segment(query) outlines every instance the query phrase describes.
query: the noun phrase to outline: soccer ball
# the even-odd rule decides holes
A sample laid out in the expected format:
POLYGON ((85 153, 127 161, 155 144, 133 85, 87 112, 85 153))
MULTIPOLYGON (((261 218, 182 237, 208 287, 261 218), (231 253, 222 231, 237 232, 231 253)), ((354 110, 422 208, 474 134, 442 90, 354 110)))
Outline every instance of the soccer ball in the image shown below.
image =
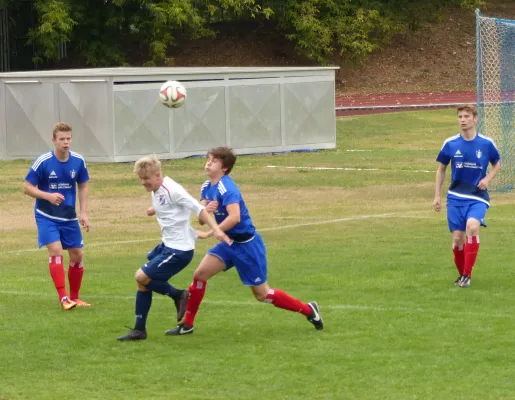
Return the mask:
POLYGON ((184 86, 181 82, 175 81, 167 81, 161 86, 159 94, 160 100, 163 105, 169 108, 178 108, 183 106, 186 98, 186 90, 184 86))

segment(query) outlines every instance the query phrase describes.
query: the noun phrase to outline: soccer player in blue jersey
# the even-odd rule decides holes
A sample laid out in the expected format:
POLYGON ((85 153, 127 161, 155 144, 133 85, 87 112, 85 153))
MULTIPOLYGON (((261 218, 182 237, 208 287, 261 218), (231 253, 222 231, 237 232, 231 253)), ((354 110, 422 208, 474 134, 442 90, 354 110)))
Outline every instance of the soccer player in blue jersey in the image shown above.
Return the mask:
POLYGON ((135 164, 134 171, 138 176, 141 183, 147 191, 151 192, 152 205, 147 211, 148 216, 156 215, 161 228, 162 242, 153 249, 147 256, 148 262, 138 269, 135 276, 138 287, 135 306, 136 320, 134 328, 124 335, 117 338, 121 341, 135 341, 147 339, 146 324, 147 317, 151 307, 152 291, 173 298, 177 311, 177 322, 183 318, 188 297, 188 291, 175 288, 167 281, 185 268, 190 262, 193 256, 196 238, 196 234, 191 225, 190 218, 192 211, 198 216, 201 223, 206 223, 212 228, 216 238, 230 243, 230 240, 224 232, 220 230, 212 215, 179 184, 167 176, 163 177, 160 162, 155 155, 140 158, 135 164))
MULTIPOLYGON (((167 331, 167 335, 182 335, 194 333, 194 320, 204 296, 208 280, 218 273, 235 267, 243 284, 250 288, 254 296, 258 301, 272 304, 276 307, 303 314, 314 325, 317 330, 323 329, 323 322, 316 302, 304 303, 297 299, 278 289, 271 288, 267 281, 267 262, 265 245, 260 235, 257 233, 239 189, 229 175, 236 162, 236 155, 227 147, 218 147, 208 151, 207 160, 205 170, 209 179, 203 184, 201 191, 201 204, 205 205, 209 212, 213 212, 220 229, 224 231, 232 240, 232 244, 221 242, 209 250, 194 273, 193 281, 189 288, 189 298, 187 302, 184 321, 175 328, 167 331)), ((213 231, 205 232, 197 231, 198 238, 206 238, 213 235, 213 231)))
POLYGON ((72 128, 64 122, 59 122, 53 126, 53 138, 54 150, 46 153, 37 158, 29 170, 24 183, 24 193, 36 199, 35 206, 35 216, 38 233, 38 247, 46 246, 48 250, 50 273, 57 291, 63 310, 70 310, 78 305, 87 307, 91 305, 79 298, 79 292, 81 287, 84 270, 83 265, 83 240, 80 225, 88 232, 90 228, 90 224, 87 213, 88 187, 89 174, 84 158, 80 155, 70 150, 72 139, 72 128), (63 250, 68 250, 69 258, 68 278, 70 289, 69 298, 66 290, 63 260, 63 250), (76 213, 77 186, 80 208, 78 217, 76 213))
POLYGON ((479 226, 486 226, 485 221, 486 212, 490 204, 487 187, 500 168, 500 155, 493 140, 476 131, 477 120, 478 120, 476 105, 465 104, 458 107, 457 112, 461 133, 446 139, 436 159, 439 164, 436 174, 436 183, 433 207, 436 212, 441 212, 441 189, 444 181, 447 166, 451 162, 451 182, 447 195, 447 216, 449 229, 452 234, 452 247, 454 255, 454 261, 459 273, 459 278, 455 282, 458 287, 465 288, 470 286, 473 267, 475 263, 479 248, 479 226), (487 174, 487 169, 490 163, 492 167, 487 174))

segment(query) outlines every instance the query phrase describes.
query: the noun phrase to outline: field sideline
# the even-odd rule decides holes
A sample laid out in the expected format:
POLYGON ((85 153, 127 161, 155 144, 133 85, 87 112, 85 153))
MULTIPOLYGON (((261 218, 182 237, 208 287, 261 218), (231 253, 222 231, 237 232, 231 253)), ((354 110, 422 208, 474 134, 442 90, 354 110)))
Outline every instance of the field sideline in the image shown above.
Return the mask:
MULTIPOLYGON (((302 316, 257 303, 232 270, 210 280, 193 336, 166 337, 164 331, 174 326, 174 307, 171 300, 155 294, 147 325, 149 340, 138 343, 117 343, 116 338, 134 324, 135 272, 144 261, 145 254, 159 241, 159 227, 155 219, 144 216, 150 198, 132 174, 132 163, 89 164, 91 233, 85 233, 85 272, 82 297, 94 307, 62 312, 48 272, 46 250, 37 250, 32 198, 23 197, 22 182, 31 161, 0 162, 0 373, 0 400, 31 399, 285 399, 515 399, 515 361, 513 263, 512 239, 515 235, 514 194, 494 194, 486 221, 489 227, 480 231, 481 247, 470 289, 456 289, 452 283, 456 278, 445 214, 432 211, 435 159, 444 139, 458 131, 453 109, 344 117, 337 120, 337 150, 239 157, 232 175, 240 187, 255 224, 267 244, 270 284, 306 301, 317 300, 327 328, 318 333, 302 316)), ((197 196, 204 178, 202 158, 164 161, 164 172, 197 196)), ((189 285, 194 268, 214 241, 199 241, 193 264, 170 281, 181 289, 189 285)))

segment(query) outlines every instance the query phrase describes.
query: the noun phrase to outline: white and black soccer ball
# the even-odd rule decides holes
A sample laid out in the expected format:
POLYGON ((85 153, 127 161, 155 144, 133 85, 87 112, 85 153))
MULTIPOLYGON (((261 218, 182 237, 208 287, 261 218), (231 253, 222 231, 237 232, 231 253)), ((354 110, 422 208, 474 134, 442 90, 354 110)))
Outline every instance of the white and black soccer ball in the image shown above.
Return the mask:
POLYGON ((160 100, 163 105, 169 108, 179 108, 183 106, 187 95, 186 90, 184 86, 181 82, 177 81, 167 81, 161 86, 159 94, 160 100))

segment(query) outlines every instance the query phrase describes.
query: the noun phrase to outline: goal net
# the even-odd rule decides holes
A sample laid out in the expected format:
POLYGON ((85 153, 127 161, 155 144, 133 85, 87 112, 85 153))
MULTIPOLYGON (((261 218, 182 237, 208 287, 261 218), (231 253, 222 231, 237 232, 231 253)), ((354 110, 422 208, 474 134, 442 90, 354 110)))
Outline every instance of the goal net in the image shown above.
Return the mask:
POLYGON ((479 119, 478 128, 480 132, 492 138, 495 142, 501 154, 501 170, 492 182, 491 189, 498 191, 508 191, 513 189, 515 185, 515 21, 495 18, 484 17, 476 9, 476 36, 477 102, 479 119))

